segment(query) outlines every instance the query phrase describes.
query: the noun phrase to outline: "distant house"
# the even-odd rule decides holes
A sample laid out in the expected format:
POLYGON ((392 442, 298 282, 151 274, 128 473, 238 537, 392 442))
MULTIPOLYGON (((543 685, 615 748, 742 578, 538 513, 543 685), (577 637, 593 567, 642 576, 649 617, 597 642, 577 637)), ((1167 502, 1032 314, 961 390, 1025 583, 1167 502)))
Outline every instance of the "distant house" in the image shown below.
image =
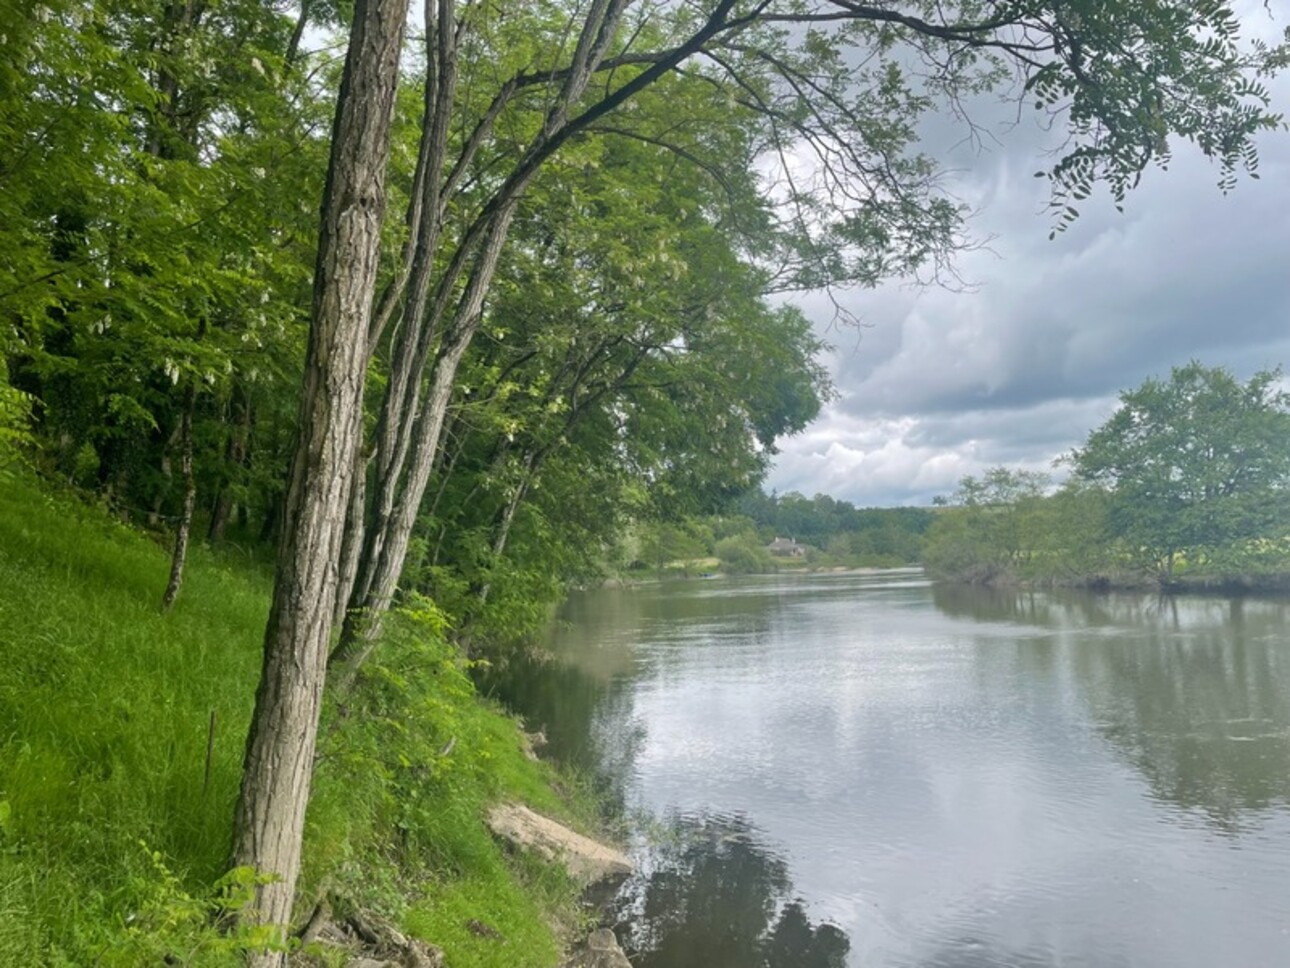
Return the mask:
POLYGON ((765 547, 772 555, 797 558, 804 557, 807 552, 807 547, 798 543, 792 538, 777 537, 765 547))

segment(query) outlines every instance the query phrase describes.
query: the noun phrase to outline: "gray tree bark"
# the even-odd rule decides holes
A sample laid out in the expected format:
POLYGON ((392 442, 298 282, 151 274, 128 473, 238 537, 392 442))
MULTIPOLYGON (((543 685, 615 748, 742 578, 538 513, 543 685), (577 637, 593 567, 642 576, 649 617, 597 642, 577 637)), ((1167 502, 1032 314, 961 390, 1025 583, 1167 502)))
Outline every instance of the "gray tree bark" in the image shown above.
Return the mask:
MULTIPOLYGON (((299 437, 292 462, 259 690, 245 755, 242 788, 235 819, 234 863, 277 878, 258 887, 244 918, 278 928, 278 939, 285 941, 298 874, 337 581, 337 568, 362 426, 362 395, 385 195, 385 178, 400 51, 407 13, 407 0, 357 0, 334 128, 314 284, 313 310, 299 414, 299 437)), ((282 952, 262 952, 251 959, 257 968, 284 964, 282 952)))
POLYGON ((181 452, 181 473, 183 480, 184 494, 180 518, 178 523, 169 576, 162 600, 162 611, 167 612, 171 609, 181 589, 196 501, 196 481, 194 473, 194 459, 193 422, 196 403, 195 377, 191 376, 185 394, 180 426, 181 452))
MULTIPOLYGON (((499 212, 484 245, 457 312, 458 323, 440 351, 431 374, 429 399, 418 419, 411 423, 407 447, 410 451, 406 476, 399 491, 388 490, 377 498, 393 512, 372 534, 381 540, 370 543, 366 549, 359 586, 362 597, 346 615, 341 643, 330 659, 335 663, 349 663, 341 681, 342 689, 350 685, 357 670, 373 650, 380 633, 382 617, 392 601, 419 507, 436 456, 458 366, 480 321, 484 299, 493 276, 515 209, 514 201, 499 212)), ((387 477, 384 483, 393 488, 400 479, 387 477)))

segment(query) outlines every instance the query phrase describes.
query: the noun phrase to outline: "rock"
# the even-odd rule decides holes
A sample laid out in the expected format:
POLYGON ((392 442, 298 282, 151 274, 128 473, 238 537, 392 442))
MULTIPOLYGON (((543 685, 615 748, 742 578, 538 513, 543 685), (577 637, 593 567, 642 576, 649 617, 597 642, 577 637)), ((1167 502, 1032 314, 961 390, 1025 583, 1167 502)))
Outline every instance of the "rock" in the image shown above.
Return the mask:
POLYGON ((498 805, 489 812, 488 824, 494 835, 521 849, 531 850, 548 859, 562 864, 573 879, 584 886, 629 875, 633 869, 632 863, 622 852, 577 833, 521 805, 498 805))
POLYGON ((443 968, 445 961, 444 951, 436 946, 411 938, 404 949, 400 962, 401 968, 443 968))
POLYGON ((492 926, 477 919, 471 919, 466 922, 467 929, 477 936, 489 938, 493 940, 505 940, 501 932, 492 926))
POLYGON ((522 750, 527 759, 537 762, 540 758, 540 751, 546 748, 548 744, 548 740, 543 729, 532 733, 521 730, 520 733, 522 750))
POLYGON ((631 968, 630 962, 619 945, 612 931, 606 928, 601 928, 592 933, 564 964, 561 968, 631 968))

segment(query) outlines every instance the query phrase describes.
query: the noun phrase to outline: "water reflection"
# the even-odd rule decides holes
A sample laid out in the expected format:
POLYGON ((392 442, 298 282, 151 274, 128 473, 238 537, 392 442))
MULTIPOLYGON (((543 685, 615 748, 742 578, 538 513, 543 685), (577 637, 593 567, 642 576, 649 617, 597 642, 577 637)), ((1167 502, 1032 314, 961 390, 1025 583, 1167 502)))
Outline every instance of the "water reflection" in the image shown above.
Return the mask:
POLYGON ((644 737, 644 727, 631 713, 632 693, 617 681, 627 672, 598 675, 586 665, 539 653, 511 655, 499 663, 475 669, 476 684, 483 694, 497 698, 522 715, 529 729, 542 731, 547 739, 547 754, 591 780, 608 816, 620 816, 627 807, 626 786, 632 774, 632 766, 644 737))
POLYGON ((1290 966, 1290 678, 1290 604, 1272 601, 929 587, 914 576, 768 578, 603 592, 574 597, 549 641, 550 661, 520 660, 484 683, 547 732, 555 755, 597 776, 616 802, 665 822, 670 834, 636 846, 641 871, 617 901, 624 936, 638 966, 900 968, 1197 968, 1290 966))
MULTIPOLYGON (((1016 951, 1003 951, 987 940, 971 936, 955 938, 944 943, 943 947, 909 968, 1059 968, 1070 962, 1050 950, 1036 949, 1016 951)), ((1119 968, 1126 963, 1121 960, 1111 961, 1097 961, 1097 968, 1119 968)))
POLYGON ((1037 635, 1011 656, 1023 677, 1069 677, 1088 707, 1095 727, 1148 782, 1155 797, 1187 811, 1199 813, 1221 831, 1238 830, 1254 813, 1290 803, 1290 669, 1286 646, 1290 606, 1277 600, 1189 598, 937 586, 933 591, 933 602, 943 613, 981 623, 1013 623, 1037 635))
POLYGON ((765 846, 765 837, 744 816, 673 817, 660 844, 648 853, 647 866, 626 884, 616 906, 622 941, 634 964, 643 968, 844 968, 851 945, 845 932, 833 925, 813 923, 800 899, 794 898, 786 861, 765 846))
POLYGON ((1258 622, 1216 621, 1212 626, 1199 621, 1216 610, 1179 604, 1192 615, 1173 616, 1175 624, 1145 630, 1136 643, 1079 650, 1071 659, 1099 730, 1149 783, 1155 796, 1188 811, 1199 812, 1221 830, 1235 830, 1271 806, 1290 804, 1290 674, 1283 641, 1286 618, 1280 608, 1246 605, 1243 610, 1258 612, 1258 622), (1186 635, 1169 634, 1186 625, 1186 635))

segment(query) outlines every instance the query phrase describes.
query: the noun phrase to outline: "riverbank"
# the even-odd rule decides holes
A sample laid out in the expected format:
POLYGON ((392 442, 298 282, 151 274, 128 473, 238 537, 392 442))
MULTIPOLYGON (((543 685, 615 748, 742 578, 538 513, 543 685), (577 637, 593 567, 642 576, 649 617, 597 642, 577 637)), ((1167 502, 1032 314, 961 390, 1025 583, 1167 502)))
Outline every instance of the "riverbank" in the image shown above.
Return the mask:
POLYGON ((585 591, 589 587, 598 587, 608 589, 638 587, 665 583, 738 578, 768 577, 777 575, 788 576, 821 575, 877 575, 893 571, 922 570, 919 564, 902 564, 886 566, 863 566, 828 564, 813 565, 784 563, 784 565, 763 570, 730 572, 717 569, 709 571, 700 571, 678 567, 667 569, 661 573, 634 574, 630 573, 610 575, 594 586, 580 586, 579 590, 585 591))
POLYGON ((1290 573, 1244 574, 1204 574, 1178 575, 1166 580, 1143 572, 1067 576, 1021 577, 1009 572, 999 572, 986 575, 960 575, 930 574, 936 583, 990 588, 1032 590, 1080 590, 1098 592, 1154 592, 1167 595, 1212 595, 1233 597, 1247 595, 1281 597, 1290 595, 1290 573))
MULTIPOLYGON (((167 549, 94 508, 20 478, 0 487, 0 693, 0 911, 0 964, 135 966, 140 964, 239 965, 252 937, 219 929, 221 914, 236 905, 246 880, 225 875, 244 740, 252 711, 270 577, 255 561, 195 549, 182 596, 166 616, 158 608, 168 569, 167 549)), ((318 899, 380 917, 408 936, 443 948, 453 968, 546 968, 557 964, 581 919, 580 886, 557 866, 506 848, 485 825, 489 806, 518 801, 582 831, 593 831, 598 811, 578 781, 526 756, 516 720, 477 696, 461 655, 447 642, 432 607, 401 613, 355 692, 326 702, 296 915, 304 920, 318 899)))

